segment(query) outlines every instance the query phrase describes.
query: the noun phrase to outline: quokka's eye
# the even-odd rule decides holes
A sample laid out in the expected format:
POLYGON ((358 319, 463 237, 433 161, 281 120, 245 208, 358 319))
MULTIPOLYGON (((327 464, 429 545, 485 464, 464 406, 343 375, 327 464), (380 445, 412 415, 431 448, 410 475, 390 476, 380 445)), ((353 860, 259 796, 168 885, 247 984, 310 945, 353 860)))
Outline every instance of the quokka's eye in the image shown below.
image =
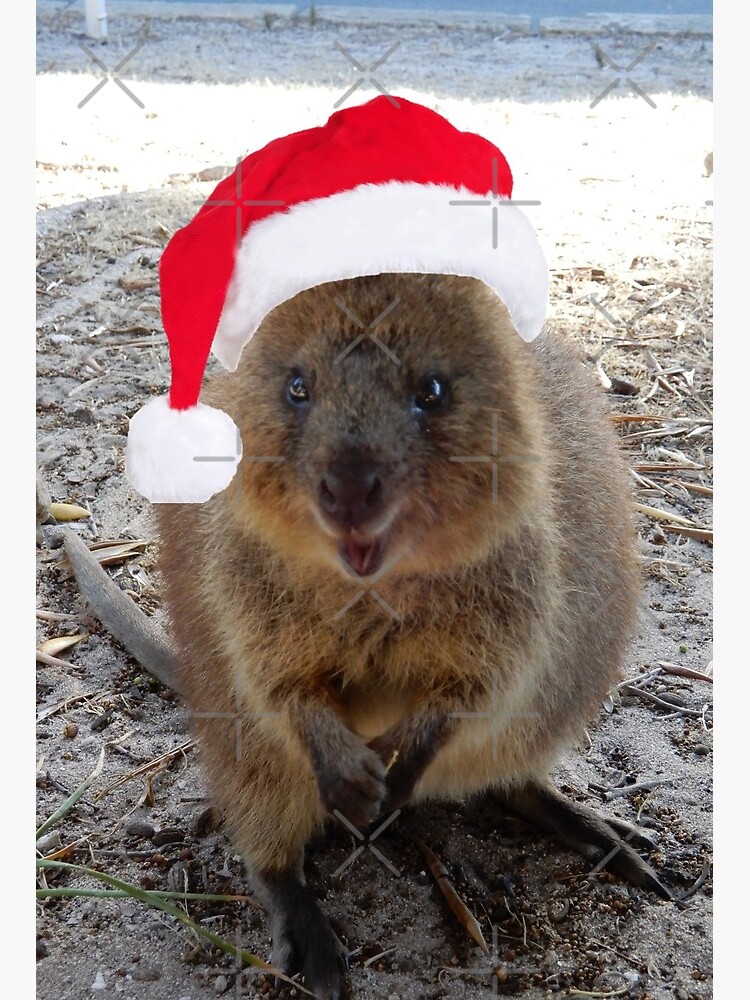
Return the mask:
POLYGON ((420 381, 413 399, 413 404, 416 409, 425 413, 434 413, 442 411, 450 404, 451 398, 450 383, 444 376, 437 374, 431 374, 423 377, 420 381))
POLYGON ((291 377, 287 382, 285 390, 285 398, 287 403, 292 406, 297 407, 305 406, 310 402, 311 394, 306 382, 301 375, 297 374, 291 377))

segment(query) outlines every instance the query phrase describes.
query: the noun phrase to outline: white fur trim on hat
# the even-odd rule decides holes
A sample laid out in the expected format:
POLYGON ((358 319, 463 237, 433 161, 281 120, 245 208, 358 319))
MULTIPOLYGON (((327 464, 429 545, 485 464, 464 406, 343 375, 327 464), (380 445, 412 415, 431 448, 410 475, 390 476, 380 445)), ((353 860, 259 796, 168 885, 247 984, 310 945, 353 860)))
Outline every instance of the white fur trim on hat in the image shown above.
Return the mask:
POLYGON ((329 281, 387 272, 452 274, 477 277, 491 287, 508 307, 515 328, 525 341, 533 340, 541 330, 546 315, 549 277, 547 264, 530 221, 517 207, 489 193, 483 198, 465 188, 409 182, 389 182, 381 185, 367 184, 331 196, 300 203, 252 225, 243 238, 211 351, 228 370, 235 371, 242 351, 270 310, 304 290, 329 281), (497 245, 493 247, 493 212, 497 220, 497 245), (460 200, 473 204, 450 204, 460 200))
POLYGON ((126 453, 126 474, 134 488, 153 503, 201 503, 225 489, 231 481, 242 455, 239 431, 229 415, 218 409, 202 404, 183 410, 175 410, 169 406, 168 397, 160 397, 149 402, 131 418, 126 453))

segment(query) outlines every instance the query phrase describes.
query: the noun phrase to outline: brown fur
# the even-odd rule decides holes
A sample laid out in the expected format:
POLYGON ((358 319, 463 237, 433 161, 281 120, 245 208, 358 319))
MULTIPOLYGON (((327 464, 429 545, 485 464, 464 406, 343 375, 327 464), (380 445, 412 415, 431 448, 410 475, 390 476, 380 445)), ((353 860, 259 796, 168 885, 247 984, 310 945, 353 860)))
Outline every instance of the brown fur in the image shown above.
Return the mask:
POLYGON ((364 818, 392 777, 399 790, 386 799, 460 796, 487 786, 508 791, 545 780, 561 751, 578 736, 619 674, 637 610, 636 548, 625 468, 597 388, 566 340, 550 327, 530 346, 513 330, 506 308, 475 279, 432 275, 381 275, 318 286, 275 309, 246 348, 238 372, 214 379, 204 397, 229 412, 241 430, 245 453, 233 486, 203 506, 162 505, 158 510, 167 601, 181 662, 180 683, 190 704, 216 798, 227 814, 237 846, 255 872, 279 872, 298 867, 304 844, 320 829, 343 787, 355 788, 364 818), (368 454, 384 469, 391 523, 382 570, 361 582, 347 572, 316 510, 317 485, 336 454, 346 447, 368 454), (418 420, 407 404, 421 375, 438 371, 451 380, 454 400, 446 412, 418 420), (367 327, 396 297, 400 303, 372 332, 400 361, 397 365, 370 336, 341 358, 360 328, 333 302, 338 297, 367 327), (294 370, 314 385, 312 405, 303 416, 283 402, 284 383, 294 370))

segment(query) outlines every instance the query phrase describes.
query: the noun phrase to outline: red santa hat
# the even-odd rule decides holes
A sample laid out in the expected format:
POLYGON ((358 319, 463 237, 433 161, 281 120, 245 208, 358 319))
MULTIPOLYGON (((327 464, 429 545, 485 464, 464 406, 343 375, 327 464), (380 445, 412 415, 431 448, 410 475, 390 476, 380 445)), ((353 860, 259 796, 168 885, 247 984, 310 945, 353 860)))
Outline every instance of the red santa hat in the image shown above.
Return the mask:
POLYGON ((456 274, 479 278, 507 305, 517 332, 529 342, 541 331, 547 306, 548 270, 530 221, 510 201, 513 176, 499 148, 476 134, 460 131, 437 113, 413 102, 381 96, 363 105, 336 112, 324 125, 274 140, 239 163, 235 172, 220 183, 192 221, 172 237, 160 261, 162 317, 169 344, 172 379, 168 396, 151 400, 131 419, 125 468, 133 487, 153 502, 203 502, 228 486, 241 456, 239 432, 228 414, 199 402, 200 389, 210 351, 230 372, 236 369, 243 349, 270 311, 301 291, 329 281, 387 272, 456 274), (494 223, 481 204, 499 206, 494 223))

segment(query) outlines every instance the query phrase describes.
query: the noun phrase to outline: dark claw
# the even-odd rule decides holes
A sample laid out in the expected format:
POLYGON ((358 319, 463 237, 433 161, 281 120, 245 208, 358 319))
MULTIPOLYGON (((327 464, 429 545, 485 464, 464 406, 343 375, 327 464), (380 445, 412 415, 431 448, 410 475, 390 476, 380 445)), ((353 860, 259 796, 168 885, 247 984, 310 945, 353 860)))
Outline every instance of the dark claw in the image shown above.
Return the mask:
POLYGON ((658 845, 657 838, 651 830, 630 823, 617 817, 611 817, 607 816, 604 820, 608 826, 616 831, 623 840, 635 847, 639 847, 646 850, 654 850, 658 845))
POLYGON ((597 868, 604 862, 606 867, 620 874, 633 884, 654 892, 666 900, 672 900, 672 894, 663 884, 649 864, 638 855, 630 844, 635 843, 652 850, 655 844, 646 832, 622 820, 605 818, 586 806, 568 799, 550 785, 529 785, 504 793, 500 797, 504 805, 511 811, 545 831, 552 832, 563 842, 594 863, 597 868))

